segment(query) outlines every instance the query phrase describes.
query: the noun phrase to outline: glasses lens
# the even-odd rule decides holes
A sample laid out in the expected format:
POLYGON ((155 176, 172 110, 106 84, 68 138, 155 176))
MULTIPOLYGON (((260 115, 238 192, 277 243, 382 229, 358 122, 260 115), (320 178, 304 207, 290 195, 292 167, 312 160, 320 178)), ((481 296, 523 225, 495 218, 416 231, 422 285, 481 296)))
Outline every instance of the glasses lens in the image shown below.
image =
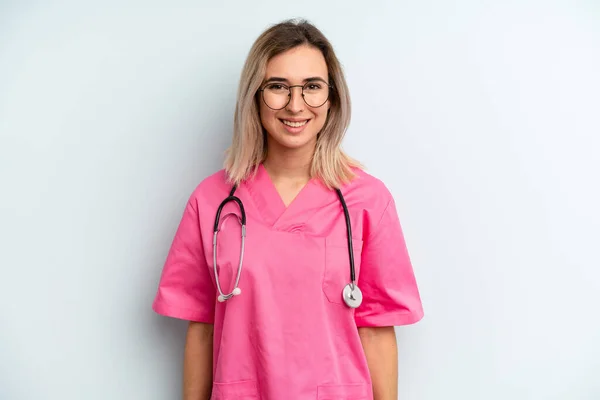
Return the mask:
POLYGON ((288 87, 280 83, 270 83, 263 88, 263 99, 266 104, 269 108, 276 109, 281 109, 285 107, 288 102, 290 93, 288 87))
POLYGON ((304 85, 303 90, 304 99, 307 105, 314 108, 322 106, 328 99, 329 95, 329 86, 325 82, 317 81, 312 81, 314 82, 309 82, 304 85))

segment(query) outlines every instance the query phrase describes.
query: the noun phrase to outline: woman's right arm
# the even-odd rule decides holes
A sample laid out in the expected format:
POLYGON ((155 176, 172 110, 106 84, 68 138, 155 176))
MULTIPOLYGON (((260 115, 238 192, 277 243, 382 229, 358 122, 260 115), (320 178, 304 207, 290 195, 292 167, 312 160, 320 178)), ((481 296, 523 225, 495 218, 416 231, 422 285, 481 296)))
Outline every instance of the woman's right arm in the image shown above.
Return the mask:
POLYGON ((212 382, 213 337, 213 325, 209 324, 194 322, 190 322, 187 332, 184 356, 184 367, 183 400, 209 400, 211 396, 212 382))

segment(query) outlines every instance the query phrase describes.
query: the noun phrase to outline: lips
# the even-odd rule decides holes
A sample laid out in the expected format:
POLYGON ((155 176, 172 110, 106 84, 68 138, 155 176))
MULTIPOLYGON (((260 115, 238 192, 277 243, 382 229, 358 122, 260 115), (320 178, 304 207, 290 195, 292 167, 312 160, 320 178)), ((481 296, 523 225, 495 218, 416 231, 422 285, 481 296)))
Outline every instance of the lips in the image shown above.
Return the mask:
POLYGON ((293 120, 295 121, 284 119, 279 119, 282 124, 283 129, 290 134, 296 135, 302 133, 310 123, 312 119, 293 120))
POLYGON ((293 128, 298 128, 304 126, 310 120, 306 119, 307 120, 294 121, 282 119, 280 119, 281 122, 287 126, 289 126, 293 128))

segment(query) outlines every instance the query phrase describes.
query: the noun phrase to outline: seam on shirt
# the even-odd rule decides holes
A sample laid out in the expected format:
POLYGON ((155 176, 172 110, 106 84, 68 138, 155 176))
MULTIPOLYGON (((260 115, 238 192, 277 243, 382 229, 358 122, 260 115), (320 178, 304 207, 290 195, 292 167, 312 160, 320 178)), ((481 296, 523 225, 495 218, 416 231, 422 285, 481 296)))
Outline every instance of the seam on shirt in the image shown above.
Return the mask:
POLYGON ((371 231, 367 239, 368 240, 370 240, 373 235, 377 232, 383 220, 383 218, 389 207, 392 203, 394 198, 390 196, 390 198, 387 203, 382 212, 377 223, 371 231))
POLYGON ((391 326, 402 326, 414 324, 418 322, 425 316, 422 308, 410 311, 395 312, 384 314, 371 315, 364 317, 356 317, 355 324, 356 322, 357 327, 368 327, 391 326))
POLYGON ((184 307, 177 306, 173 306, 169 303, 163 300, 159 300, 154 302, 152 306, 153 311, 161 315, 173 318, 188 320, 211 323, 214 323, 214 317, 214 313, 210 313, 202 312, 197 310, 184 307), (212 320, 213 322, 207 322, 212 320))

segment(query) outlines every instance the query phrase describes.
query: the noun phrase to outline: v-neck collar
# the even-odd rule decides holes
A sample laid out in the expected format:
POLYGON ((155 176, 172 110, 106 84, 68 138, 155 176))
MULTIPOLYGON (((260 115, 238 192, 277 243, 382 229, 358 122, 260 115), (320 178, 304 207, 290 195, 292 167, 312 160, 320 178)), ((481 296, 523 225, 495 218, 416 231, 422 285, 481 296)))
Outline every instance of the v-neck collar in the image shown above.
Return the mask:
POLYGON ((287 231, 292 230, 301 226, 309 219, 310 214, 310 210, 316 208, 325 201, 324 196, 329 192, 334 193, 326 188, 317 178, 311 178, 287 207, 263 165, 259 164, 256 174, 247 184, 248 192, 252 197, 259 212, 266 223, 274 229, 287 231))

